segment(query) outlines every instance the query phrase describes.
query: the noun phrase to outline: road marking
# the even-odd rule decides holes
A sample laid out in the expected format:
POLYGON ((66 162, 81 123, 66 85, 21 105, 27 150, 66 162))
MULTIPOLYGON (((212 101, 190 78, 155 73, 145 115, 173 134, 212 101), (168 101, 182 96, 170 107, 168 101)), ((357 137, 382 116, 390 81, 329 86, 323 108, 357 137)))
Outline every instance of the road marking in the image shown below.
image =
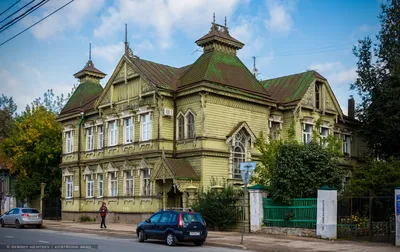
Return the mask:
POLYGON ((4 236, 7 238, 14 238, 14 236, 4 236))
POLYGON ((42 241, 40 240, 37 242, 42 243, 50 243, 47 241, 42 241))

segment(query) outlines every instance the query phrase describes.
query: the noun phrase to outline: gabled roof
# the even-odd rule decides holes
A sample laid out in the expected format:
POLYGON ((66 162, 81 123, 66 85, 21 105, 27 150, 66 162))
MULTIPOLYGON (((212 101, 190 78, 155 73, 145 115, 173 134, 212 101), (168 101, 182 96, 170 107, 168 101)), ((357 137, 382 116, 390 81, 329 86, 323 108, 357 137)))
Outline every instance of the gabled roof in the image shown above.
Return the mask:
POLYGON ((187 67, 178 68, 145 60, 141 59, 138 57, 128 57, 135 66, 139 68, 139 69, 146 77, 150 79, 150 81, 158 87, 171 90, 176 90, 176 84, 178 80, 180 75, 187 67))
POLYGON ((102 86, 98 83, 89 82, 85 82, 79 84, 77 88, 68 101, 60 113, 59 116, 69 113, 75 112, 86 111, 92 109, 95 101, 99 96, 103 90, 102 86))
POLYGON ((167 158, 163 158, 164 163, 168 166, 171 171, 176 179, 182 178, 187 179, 195 179, 193 180, 200 179, 200 178, 196 173, 192 166, 191 165, 188 161, 183 159, 167 158))
POLYGON ((311 84, 316 78, 322 81, 326 81, 326 78, 325 78, 317 72, 315 70, 276 78, 268 80, 265 80, 261 82, 264 87, 267 91, 269 95, 273 98, 279 103, 285 105, 295 105, 301 100, 311 84))
POLYGON ((190 65, 181 75, 178 83, 177 90, 181 89, 187 86, 205 81, 218 84, 239 90, 259 95, 272 100, 260 83, 241 61, 236 55, 231 54, 216 50, 212 51, 206 52, 199 57, 194 64, 190 65))

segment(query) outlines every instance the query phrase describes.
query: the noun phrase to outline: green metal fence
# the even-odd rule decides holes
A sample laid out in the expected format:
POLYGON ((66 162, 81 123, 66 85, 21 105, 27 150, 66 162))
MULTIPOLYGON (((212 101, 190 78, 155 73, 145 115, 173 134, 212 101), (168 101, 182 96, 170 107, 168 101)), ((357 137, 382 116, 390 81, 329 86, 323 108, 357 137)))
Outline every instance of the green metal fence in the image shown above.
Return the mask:
POLYGON ((292 199, 292 204, 290 205, 278 203, 269 198, 263 198, 263 211, 264 209, 263 221, 266 226, 285 227, 305 228, 312 229, 316 229, 317 209, 317 198, 298 198, 292 199))

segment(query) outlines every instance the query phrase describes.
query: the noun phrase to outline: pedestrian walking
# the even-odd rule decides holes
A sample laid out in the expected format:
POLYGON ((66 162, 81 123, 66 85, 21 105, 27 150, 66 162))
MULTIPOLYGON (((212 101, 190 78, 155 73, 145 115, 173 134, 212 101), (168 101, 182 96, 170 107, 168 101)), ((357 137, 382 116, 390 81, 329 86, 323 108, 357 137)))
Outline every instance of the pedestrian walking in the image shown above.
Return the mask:
POLYGON ((104 228, 106 228, 105 219, 108 212, 108 208, 106 207, 106 203, 104 202, 102 202, 102 205, 99 210, 102 221, 101 222, 101 227, 102 229, 104 224, 104 228))

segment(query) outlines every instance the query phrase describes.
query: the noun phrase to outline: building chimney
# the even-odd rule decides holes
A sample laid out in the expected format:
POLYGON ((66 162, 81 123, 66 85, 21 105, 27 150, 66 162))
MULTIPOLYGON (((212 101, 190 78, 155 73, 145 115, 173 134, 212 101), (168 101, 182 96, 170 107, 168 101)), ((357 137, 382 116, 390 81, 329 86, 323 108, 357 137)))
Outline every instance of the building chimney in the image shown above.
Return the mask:
POLYGON ((353 118, 355 117, 355 101, 353 97, 354 96, 350 96, 350 99, 348 99, 348 117, 353 118))

